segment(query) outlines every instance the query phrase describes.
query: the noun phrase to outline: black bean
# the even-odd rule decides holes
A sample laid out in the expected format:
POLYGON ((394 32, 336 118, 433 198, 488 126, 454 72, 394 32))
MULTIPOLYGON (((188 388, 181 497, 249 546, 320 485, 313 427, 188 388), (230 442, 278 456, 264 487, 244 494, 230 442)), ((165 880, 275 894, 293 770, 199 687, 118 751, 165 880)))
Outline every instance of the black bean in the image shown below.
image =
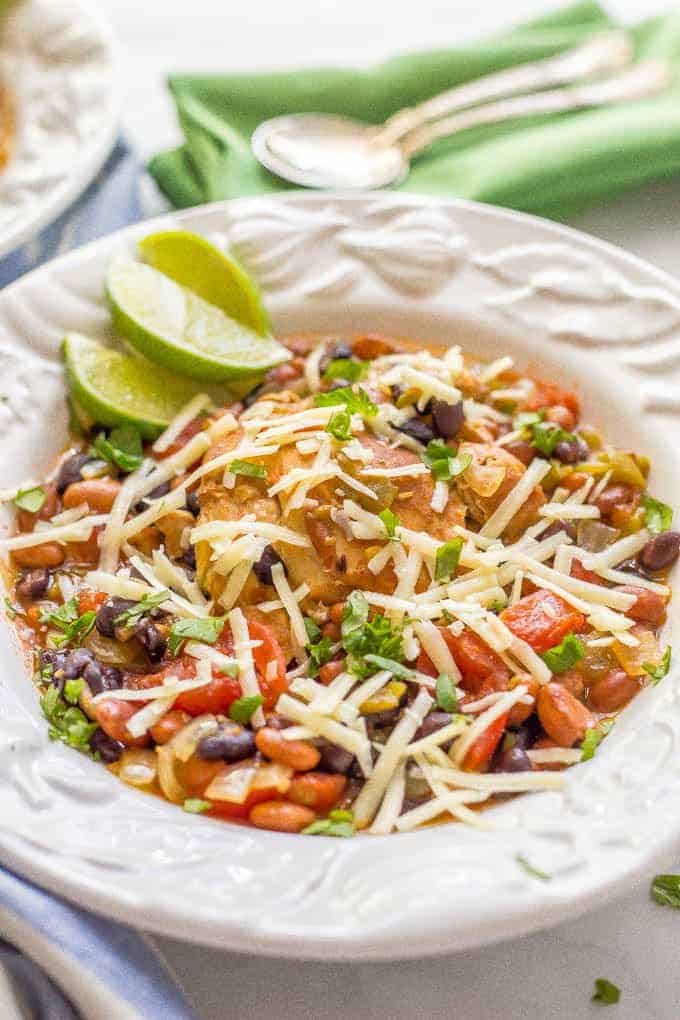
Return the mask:
POLYGON ((557 534, 562 531, 566 533, 573 541, 576 541, 577 535, 576 527, 574 525, 571 521, 561 520, 556 520, 542 533, 541 538, 547 538, 557 534))
POLYGON ((79 648, 67 654, 63 667, 64 676, 68 679, 74 679, 82 676, 86 667, 94 661, 94 656, 92 652, 85 648, 79 648))
POLYGON ((541 727, 537 715, 532 715, 529 719, 524 722, 520 726, 515 732, 515 743, 513 746, 526 750, 532 747, 538 738, 541 732, 541 727))
POLYGON ((445 726, 450 724, 452 719, 451 714, 441 711, 433 711, 424 718, 423 722, 414 735, 413 740, 419 740, 441 729, 445 726))
POLYGON ((113 739, 106 734, 102 729, 97 729, 90 739, 90 746, 93 752, 98 753, 102 761, 106 764, 110 764, 119 760, 126 746, 123 743, 113 739))
MULTIPOLYGON (((355 758, 350 768, 349 773, 350 779, 366 780, 361 767, 357 759, 355 758)), ((377 748, 371 745, 371 752, 372 762, 374 765, 379 756, 379 752, 377 748)))
POLYGON ((119 689, 123 686, 123 680, 121 672, 115 667, 110 665, 106 665, 96 662, 99 672, 99 679, 97 683, 93 684, 92 680, 88 679, 89 666, 84 675, 93 694, 101 693, 101 691, 119 689))
POLYGON ((50 576, 48 570, 44 568, 36 568, 25 573, 21 578, 17 584, 17 592, 21 598, 33 601, 43 598, 46 593, 50 583, 50 576))
POLYGON ((432 403, 432 421, 435 434, 441 438, 454 438, 460 430, 465 420, 462 400, 455 404, 450 404, 441 400, 434 399, 432 403))
POLYGON ((246 396, 242 398, 242 402, 244 409, 246 409, 253 405, 259 398, 265 386, 265 383, 260 383, 251 390, 246 396))
POLYGON ((93 461, 93 457, 85 453, 76 453, 64 460, 60 466, 56 478, 56 486, 58 494, 63 494, 67 487, 72 484, 83 480, 81 469, 84 465, 93 461))
POLYGON ((514 746, 503 751, 498 754, 495 760, 493 768, 493 772, 519 772, 532 770, 532 763, 525 750, 515 744, 514 746))
POLYGON ((97 630, 104 636, 110 638, 115 638, 115 619, 136 604, 135 601, 113 596, 105 601, 98 609, 95 622, 97 630))
POLYGON ((348 359, 352 359, 352 350, 349 344, 345 342, 339 342, 333 347, 331 354, 331 360, 348 359))
POLYGON ((400 714, 400 708, 396 707, 372 713, 366 715, 365 718, 369 732, 373 730, 381 730, 396 725, 400 714))
POLYGON ((419 417, 413 417, 405 422, 400 426, 398 426, 396 430, 425 445, 435 438, 433 429, 419 417))
POLYGON ((645 578, 649 578, 651 572, 644 569, 637 558, 631 558, 618 565, 617 569, 635 576, 645 578))
POLYGON ((573 464, 587 459, 589 454, 589 446, 581 439, 577 437, 571 440, 563 440, 557 443, 554 452, 554 457, 562 463, 567 464, 573 464))
POLYGON ((676 562, 680 553, 680 532, 674 531, 666 531, 652 537, 645 545, 639 554, 639 561, 642 567, 651 572, 657 572, 668 568, 676 562))
POLYGON ((187 572, 195 572, 196 568, 196 553, 194 545, 189 545, 180 558, 178 562, 187 568, 187 572))
POLYGON ((264 550, 258 562, 254 564, 253 569, 256 576, 262 584, 273 585, 271 569, 277 563, 283 562, 272 546, 268 545, 264 550))
POLYGON ((143 499, 137 502, 134 507, 135 513, 141 513, 147 509, 150 505, 151 501, 160 498, 165 495, 170 491, 170 482, 166 481, 155 488, 143 499))
POLYGON ((142 645, 151 661, 156 663, 161 661, 165 653, 167 646, 167 641, 159 629, 148 619, 142 619, 135 629, 135 635, 142 645))
POLYGON ((69 653, 65 651, 59 651, 51 649, 41 649, 40 654, 40 670, 46 672, 51 666, 51 673, 47 679, 58 687, 60 691, 63 689, 65 679, 64 674, 64 667, 69 653))
POLYGON ((233 763, 253 756, 256 750, 255 737, 253 732, 236 724, 225 724, 214 735, 203 738, 197 746, 197 755, 205 760, 222 760, 229 763, 233 763))
POLYGON ((350 770, 355 760, 354 757, 348 750, 325 740, 323 743, 318 745, 321 757, 316 769, 324 772, 341 774, 346 775, 350 770))
POLYGON ((195 490, 188 493, 186 499, 186 505, 187 509, 194 517, 198 517, 200 512, 200 505, 198 491, 195 490))

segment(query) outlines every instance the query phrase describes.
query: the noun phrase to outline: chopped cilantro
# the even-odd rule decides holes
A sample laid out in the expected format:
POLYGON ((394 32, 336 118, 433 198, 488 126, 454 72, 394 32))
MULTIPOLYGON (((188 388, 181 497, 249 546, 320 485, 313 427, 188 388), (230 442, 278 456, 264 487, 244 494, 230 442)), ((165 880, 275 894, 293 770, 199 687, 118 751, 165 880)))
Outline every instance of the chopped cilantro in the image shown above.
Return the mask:
POLYGON ((670 506, 654 498, 647 494, 643 494, 641 498, 642 505, 645 511, 645 519, 646 525, 650 532, 655 533, 659 533, 667 530, 671 528, 673 517, 673 511, 670 506))
POLYGON ((560 442, 572 442, 575 438, 574 434, 565 430, 555 423, 541 421, 531 426, 531 432, 530 441, 532 445, 547 457, 551 457, 560 442))
POLYGON ((363 657, 366 662, 377 667, 378 669, 387 670, 396 676, 406 679, 412 678, 414 670, 394 660, 377 654, 369 653, 363 657))
POLYGON ((323 835, 335 837, 349 837, 354 836, 356 832, 352 812, 344 810, 337 809, 330 812, 328 818, 315 821, 310 825, 303 829, 301 834, 310 835, 323 835))
POLYGON ((422 455, 422 460, 430 469, 436 481, 447 481, 461 474, 473 463, 471 454, 456 455, 452 449, 442 439, 434 439, 429 442, 426 449, 422 455))
POLYGON ((229 708, 229 717, 235 722, 244 725, 248 722, 259 707, 263 704, 264 700, 263 695, 255 695, 251 696, 244 696, 234 701, 229 708))
POLYGON ((113 619, 116 626, 125 626, 137 622, 142 616, 161 605, 165 601, 169 598, 170 594, 169 590, 164 589, 151 595, 146 595, 137 603, 130 607, 113 619))
POLYGON ((534 878, 544 881, 549 881, 553 878, 548 873, 531 865, 527 858, 518 853, 515 857, 516 862, 520 865, 527 874, 534 878))
POLYGON ((212 808, 211 802, 197 798, 186 798, 183 804, 183 810, 189 813, 198 814, 208 811, 212 808))
POLYGON ((44 488, 37 486, 32 488, 18 491, 14 501, 16 507, 32 513, 36 513, 44 506, 46 499, 46 494, 44 488))
MULTIPOLYGON (((48 734, 51 740, 59 740, 72 747, 85 753, 92 754, 90 743, 91 738, 98 728, 98 724, 90 721, 80 708, 70 704, 60 695, 58 687, 52 685, 40 701, 41 708, 49 724, 48 734)), ((71 697, 74 692, 73 687, 70 692, 71 697)))
POLYGON ((387 537, 391 540, 396 540, 396 529, 399 524, 399 519, 395 513, 389 508, 385 508, 378 515, 382 522, 385 528, 387 537))
POLYGON ((350 440, 352 435, 351 430, 351 413, 345 408, 334 413, 329 420, 324 430, 340 442, 344 442, 350 440))
POLYGON ((84 687, 84 681, 81 679, 70 679, 65 682, 63 692, 63 697, 69 704, 76 705, 78 702, 84 687))
POLYGON ((75 596, 65 602, 56 609, 46 609, 41 612, 40 622, 48 624, 56 627, 63 631, 78 618, 78 610, 77 601, 75 596))
POLYGON ((81 615, 78 614, 77 600, 74 596, 55 610, 46 610, 41 613, 40 623, 46 623, 62 631, 62 635, 55 639, 55 644, 59 645, 70 644, 81 644, 94 627, 97 613, 93 610, 88 611, 81 615))
POLYGON ((599 978, 595 980, 595 992, 592 997, 592 1001, 605 1005, 614 1004, 618 1003, 620 999, 620 989, 606 978, 599 978))
POLYGON ((445 582, 451 580, 455 574, 463 545, 463 540, 459 537, 444 543, 437 549, 435 560, 435 581, 440 582, 445 582))
POLYGON ((229 464, 229 472, 235 475, 241 475, 261 479, 265 479, 267 475, 265 467, 261 464, 253 463, 238 459, 236 459, 229 464))
POLYGON ((603 739, 611 730, 614 724, 614 720, 605 718, 600 720, 596 726, 587 729, 584 740, 581 745, 582 753, 581 761, 586 761, 593 758, 597 748, 603 739))
POLYGON ((584 644, 573 633, 567 635, 560 643, 547 650, 541 657, 553 674, 560 674, 572 668, 576 662, 583 658, 585 654, 584 644))
POLYGON ((658 874, 654 878, 651 884, 651 896, 657 903, 663 906, 669 906, 676 909, 680 909, 680 875, 672 874, 658 874))
POLYGON ((401 663, 404 657, 401 626, 392 624, 387 617, 377 614, 369 617, 368 604, 364 594, 355 591, 349 597, 345 606, 341 631, 341 639, 343 647, 348 654, 348 669, 359 677, 366 677, 376 671, 368 656, 392 660, 397 663, 401 663))
POLYGON ((642 664, 643 669, 649 674, 652 679, 653 685, 658 684, 668 673, 670 668, 672 651, 670 645, 668 645, 660 661, 656 664, 647 662, 642 664))
POLYGON ((326 406, 345 405, 349 414, 358 413, 364 418, 374 417, 377 413, 377 406, 370 398, 367 392, 360 386, 355 390, 350 386, 335 389, 325 393, 318 393, 315 397, 315 406, 326 406))
POLYGON ((168 638, 168 650, 171 655, 175 656, 184 642, 189 639, 208 644, 214 644, 220 636, 225 624, 225 617, 206 617, 204 618, 192 618, 179 620, 172 624, 168 638))
POLYGON ((333 644, 329 637, 322 637, 322 632, 318 625, 310 617, 304 617, 304 623, 308 638, 307 650, 309 655, 308 673, 312 678, 318 675, 320 667, 327 663, 331 658, 333 654, 333 644))
POLYGON ((436 682, 435 693, 437 707, 446 712, 453 713, 457 712, 459 708, 459 703, 455 686, 451 678, 445 674, 440 674, 436 682))
POLYGON ((137 430, 130 426, 122 426, 112 430, 107 438, 104 433, 100 433, 96 438, 92 446, 91 452, 117 467, 125 473, 133 472, 142 464, 143 452, 141 437, 137 430))
POLYGON ((96 621, 96 611, 91 610, 82 614, 65 629, 63 638, 60 643, 64 643, 80 645, 93 629, 96 621))
POLYGON ((10 620, 14 620, 17 615, 23 615, 23 610, 18 606, 14 605, 8 597, 4 597, 4 603, 7 615, 10 620))
POLYGON ((330 381, 341 379, 351 383, 357 382, 365 376, 367 372, 369 362, 347 358, 338 358, 331 361, 325 371, 323 376, 325 380, 330 381))
POLYGON ((308 643, 314 643, 320 640, 322 635, 321 629, 315 621, 310 617, 304 617, 303 621, 307 635, 308 643))

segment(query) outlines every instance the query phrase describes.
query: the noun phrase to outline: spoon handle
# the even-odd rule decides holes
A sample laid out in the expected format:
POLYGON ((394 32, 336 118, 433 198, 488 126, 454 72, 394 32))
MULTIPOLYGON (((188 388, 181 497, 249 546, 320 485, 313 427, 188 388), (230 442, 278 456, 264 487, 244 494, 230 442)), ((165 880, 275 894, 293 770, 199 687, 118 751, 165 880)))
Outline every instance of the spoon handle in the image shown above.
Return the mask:
POLYGON ((591 76, 620 69, 631 61, 633 53, 630 39, 624 31, 614 30, 598 34, 579 46, 549 58, 513 67, 478 79, 436 95, 416 106, 398 111, 376 132, 375 144, 389 146, 426 123, 467 108, 513 95, 572 83, 591 76))
POLYGON ((667 88, 671 80, 670 68, 663 62, 651 60, 642 62, 619 74, 596 82, 570 88, 557 89, 510 98, 471 109, 423 126, 407 135, 400 144, 406 158, 412 158, 433 142, 472 127, 497 123, 523 117, 558 113, 631 101, 655 94, 667 88))

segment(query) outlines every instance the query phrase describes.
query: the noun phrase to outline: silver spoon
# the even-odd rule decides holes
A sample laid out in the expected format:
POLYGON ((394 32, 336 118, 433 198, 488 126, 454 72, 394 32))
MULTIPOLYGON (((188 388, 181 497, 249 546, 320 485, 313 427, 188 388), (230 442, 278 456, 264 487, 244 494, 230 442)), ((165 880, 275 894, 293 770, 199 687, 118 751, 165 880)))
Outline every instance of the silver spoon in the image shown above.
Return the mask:
MULTIPOLYGON (((533 95, 517 97, 517 105, 509 108, 490 101, 518 93, 576 81, 625 66, 633 56, 630 41, 625 33, 617 31, 603 34, 568 52, 546 60, 509 69, 450 90, 428 100, 416 107, 399 111, 382 126, 369 125, 345 117, 323 114, 293 114, 265 121, 255 131, 252 138, 253 151, 260 162, 277 175, 294 183, 320 188, 360 188, 383 187, 403 177, 408 171, 408 158, 415 154, 412 143, 407 157, 400 141, 410 136, 419 137, 422 143, 418 150, 426 144, 424 132, 432 121, 485 101, 483 119, 452 125, 448 132, 477 124, 539 112, 550 112, 575 108, 573 97, 565 107, 563 99, 552 98, 554 105, 538 109, 520 105, 534 99, 533 95)), ((563 91, 554 90, 545 94, 555 97, 564 95, 563 91)), ((621 89, 626 92, 626 83, 621 81, 621 89)), ((591 100, 577 105, 594 105, 591 100)))

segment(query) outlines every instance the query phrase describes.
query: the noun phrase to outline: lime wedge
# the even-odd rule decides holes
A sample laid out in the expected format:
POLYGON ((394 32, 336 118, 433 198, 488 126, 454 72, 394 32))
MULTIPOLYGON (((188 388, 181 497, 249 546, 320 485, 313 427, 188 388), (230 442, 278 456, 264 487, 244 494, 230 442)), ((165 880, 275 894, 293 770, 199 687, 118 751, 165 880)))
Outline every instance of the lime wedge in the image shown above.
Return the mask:
POLYGON ((289 358, 291 354, 273 338, 262 336, 226 315, 224 311, 150 266, 120 255, 111 260, 107 276, 106 288, 115 327, 130 344, 151 360, 176 373, 200 380, 216 382, 260 375, 289 358))
POLYGON ((233 256, 226 255, 202 236, 186 231, 177 230, 156 233, 141 241, 139 247, 145 261, 156 269, 218 308, 243 325, 263 336, 270 332, 270 323, 257 284, 233 256))
POLYGON ((71 397, 80 420, 91 420, 105 426, 133 425, 146 439, 155 439, 188 401, 204 388, 189 380, 181 379, 136 356, 124 355, 80 334, 70 332, 64 339, 62 348, 71 397))

